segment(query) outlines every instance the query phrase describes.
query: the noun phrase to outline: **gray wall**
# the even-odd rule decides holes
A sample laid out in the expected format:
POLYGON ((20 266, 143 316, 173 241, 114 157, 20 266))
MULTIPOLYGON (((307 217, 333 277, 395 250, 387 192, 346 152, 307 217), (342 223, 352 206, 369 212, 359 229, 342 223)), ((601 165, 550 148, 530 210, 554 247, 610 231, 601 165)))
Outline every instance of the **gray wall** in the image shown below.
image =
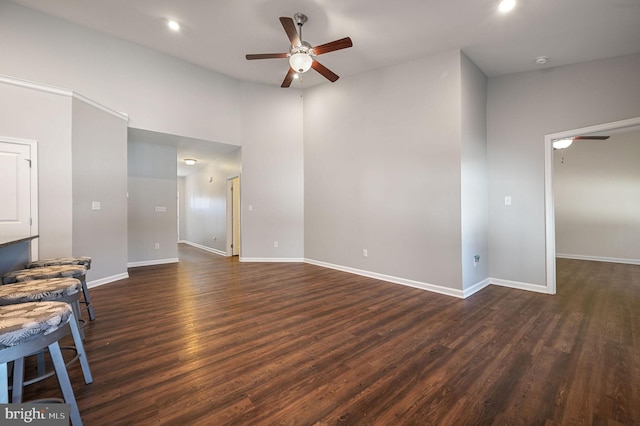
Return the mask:
MULTIPOLYGON (((461 247, 469 223, 466 210, 468 182, 462 159, 467 157, 466 136, 476 133, 475 119, 464 116, 465 93, 477 102, 477 89, 465 89, 466 74, 475 75, 456 51, 340 80, 337 84, 313 88, 305 93, 303 114, 301 92, 240 82, 161 54, 0 0, 0 73, 68 88, 130 115, 130 124, 137 128, 243 146, 242 255, 248 259, 312 259, 460 290, 468 286, 465 258, 478 247, 461 247), (368 248, 370 257, 362 258, 362 248, 368 248)), ((545 285, 544 160, 544 134, 640 116, 640 55, 636 55, 489 79, 487 91, 487 143, 489 231, 489 276, 507 281, 545 285), (504 206, 504 196, 512 195, 513 205, 504 206)), ((48 239, 42 241, 45 255, 71 251, 71 159, 64 157, 71 143, 71 121, 50 119, 71 106, 69 100, 29 100, 33 113, 28 116, 10 110, 0 118, 3 133, 11 134, 18 124, 42 144, 52 160, 43 166, 42 184, 48 189, 40 211, 49 211, 41 221, 48 239)), ((481 149, 473 154, 472 158, 482 157, 481 149)))
POLYGON ((0 49, 3 59, 0 63, 0 74, 70 89, 111 108, 129 114, 131 127, 165 133, 240 145, 240 105, 237 100, 240 83, 236 80, 143 47, 28 9, 6 0, 0 0, 0 49))
POLYGON ((609 261, 618 261, 640 264, 640 130, 628 133, 613 133, 608 141, 577 141, 563 152, 554 151, 554 197, 556 233, 556 251, 558 256, 609 261))
POLYGON ((336 85, 324 85, 304 92, 305 258, 458 290, 462 290, 461 255, 461 78, 460 51, 453 51, 414 62, 341 79, 336 85), (363 257, 362 249, 368 249, 368 257, 363 257))
MULTIPOLYGON (((0 0, 0 50, 4 59, 0 62, 0 74, 72 89, 113 109, 127 113, 131 127, 158 132, 243 146, 243 162, 251 170, 243 179, 243 210, 245 199, 256 205, 256 211, 243 224, 243 245, 249 258, 303 258, 302 114, 300 92, 241 82, 142 47, 27 9, 5 0, 0 0), (273 250, 273 241, 278 238, 281 250, 273 250)), ((55 226, 47 226, 45 232, 70 233, 71 221, 62 224, 58 219, 55 226)), ((52 167, 61 174, 50 182, 59 182, 65 175, 64 159, 52 167)), ((61 197, 71 193, 70 176, 67 183, 58 186, 61 197)))
POLYGON ((39 233, 40 237, 37 241, 40 258, 50 257, 69 256, 72 252, 73 237, 72 220, 72 159, 70 154, 72 139, 72 97, 54 94, 37 90, 27 89, 9 84, 0 83, 0 132, 4 136, 37 141, 39 162, 38 176, 39 196, 39 233))
POLYGON ((209 164, 204 168, 181 179, 184 183, 181 195, 182 202, 184 230, 181 236, 181 240, 189 242, 199 246, 211 249, 221 254, 226 252, 227 240, 227 231, 226 227, 227 217, 227 179, 239 175, 241 161, 240 148, 234 151, 221 156, 215 161, 209 164))
POLYGON ((304 210, 303 123, 302 96, 299 91, 269 86, 245 83, 242 87, 242 134, 241 221, 242 225, 241 242, 241 260, 302 260, 304 256, 304 210), (274 247, 274 241, 278 241, 279 247, 274 247), (254 209, 249 211, 249 205, 254 209))
POLYGON ((462 117, 461 184, 461 229, 462 247, 461 256, 463 279, 463 288, 467 289, 488 278, 489 253, 488 246, 488 193, 486 115, 486 100, 487 78, 482 72, 466 55, 462 54, 461 59, 462 117), (473 258, 480 255, 480 261, 476 263, 473 258))
POLYGON ((128 263, 133 264, 158 263, 158 261, 176 261, 178 232, 177 227, 177 148, 173 146, 140 142, 133 140, 128 141, 128 263), (157 211, 159 207, 167 211, 157 211), (158 243, 159 249, 155 248, 158 243))
POLYGON ((126 248, 127 234, 127 146, 127 122, 121 118, 116 117, 74 98, 73 103, 72 138, 71 155, 72 159, 73 211, 73 243, 72 254, 78 256, 92 256, 92 267, 88 275, 89 280, 116 276, 127 272, 127 252, 126 248), (92 210, 92 204, 95 200, 101 203, 101 210, 92 210))
POLYGON ((0 82, 0 132, 5 136, 38 141, 38 240, 38 258, 78 255, 87 255, 95 258, 87 280, 93 281, 126 275, 126 247, 122 248, 122 242, 126 240, 126 206, 124 202, 126 175, 126 120, 75 98, 71 92, 49 91, 0 82), (99 212, 91 211, 91 201, 101 201, 104 209, 99 212))
POLYGON ((489 79, 487 98, 489 194, 490 276, 497 279, 546 286, 544 184, 544 136, 548 134, 636 117, 640 115, 640 54, 605 60, 497 77, 489 79), (512 206, 504 206, 504 196, 512 196, 512 206))

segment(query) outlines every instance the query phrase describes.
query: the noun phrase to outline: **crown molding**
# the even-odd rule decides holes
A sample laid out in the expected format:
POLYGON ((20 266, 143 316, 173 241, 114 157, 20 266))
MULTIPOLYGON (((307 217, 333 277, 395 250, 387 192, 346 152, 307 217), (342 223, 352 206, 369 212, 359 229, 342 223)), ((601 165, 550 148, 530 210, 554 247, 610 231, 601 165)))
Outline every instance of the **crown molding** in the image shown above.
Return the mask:
POLYGON ((0 75, 0 83, 2 83, 29 89, 57 95, 66 96, 78 100, 94 107, 123 120, 128 121, 129 119, 127 114, 116 111, 93 100, 71 90, 56 87, 8 76, 0 75))

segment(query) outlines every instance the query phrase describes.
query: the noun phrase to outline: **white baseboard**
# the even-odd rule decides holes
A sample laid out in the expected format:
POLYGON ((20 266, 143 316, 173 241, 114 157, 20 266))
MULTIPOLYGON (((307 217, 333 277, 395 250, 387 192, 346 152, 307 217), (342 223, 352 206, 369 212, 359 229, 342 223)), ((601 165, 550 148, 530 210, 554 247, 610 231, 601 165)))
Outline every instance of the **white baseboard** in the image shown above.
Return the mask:
POLYGON ((625 264, 640 265, 640 259, 635 259, 615 258, 595 256, 589 256, 569 254, 564 254, 556 253, 556 258, 561 258, 579 260, 596 261, 601 262, 618 263, 625 264))
POLYGON ((123 274, 119 274, 108 277, 102 278, 97 280, 89 281, 87 282, 87 286, 88 288, 92 288, 124 279, 129 278, 129 274, 127 273, 121 273, 123 274))
POLYGON ((290 258, 239 258, 243 262, 304 262, 318 266, 341 271, 393 283, 407 286, 463 299, 468 297, 476 293, 491 284, 492 280, 489 278, 483 280, 464 290, 453 289, 441 286, 378 273, 358 269, 305 258, 306 259, 290 258))
POLYGON ((332 264, 311 259, 305 259, 306 263, 350 273, 384 281, 416 288, 459 298, 463 298, 465 297, 462 290, 458 290, 422 282, 407 279, 368 271, 332 264))
POLYGON ((523 290, 541 293, 550 294, 549 289, 545 286, 534 284, 508 280, 493 278, 488 278, 491 284, 505 287, 523 290))
POLYGON ((216 249, 202 245, 190 241, 184 240, 180 240, 179 243, 181 243, 207 251, 218 255, 227 257, 228 256, 226 252, 216 249))
POLYGON ((491 284, 492 284, 491 278, 487 278, 483 280, 462 291, 463 295, 462 298, 467 298, 472 295, 478 292, 491 284))
MULTIPOLYGON (((465 299, 485 288, 490 285, 496 285, 511 288, 535 292, 549 294, 548 287, 534 284, 493 278, 487 278, 464 290, 459 290, 393 276, 353 268, 310 259, 294 258, 240 258, 240 262, 254 262, 295 263, 300 263, 304 262, 318 266, 341 271, 393 283, 407 286, 462 299, 465 299)), ((129 273, 124 273, 88 282, 87 287, 92 288, 124 279, 129 278, 129 273)), ((179 262, 177 258, 165 259, 129 263, 127 267, 147 266, 179 262)))
POLYGON ((261 262, 266 263, 270 262, 285 263, 301 263, 305 261, 304 259, 300 258, 256 258, 240 257, 239 260, 241 262, 261 262))
POLYGON ((144 261, 132 262, 128 263, 127 266, 131 268, 132 267, 150 266, 163 264, 174 263, 178 263, 180 259, 176 258, 170 258, 166 259, 161 259, 144 261))

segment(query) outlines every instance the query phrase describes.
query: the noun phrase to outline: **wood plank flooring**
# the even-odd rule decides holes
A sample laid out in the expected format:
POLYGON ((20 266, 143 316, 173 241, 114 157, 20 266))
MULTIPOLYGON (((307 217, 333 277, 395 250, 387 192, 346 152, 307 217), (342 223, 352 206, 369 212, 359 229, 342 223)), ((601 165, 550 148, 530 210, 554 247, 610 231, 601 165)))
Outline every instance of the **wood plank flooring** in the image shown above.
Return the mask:
MULTIPOLYGON (((490 286, 466 301, 306 264, 242 263, 186 246, 180 246, 180 263, 130 269, 130 278, 91 290, 98 319, 86 325, 86 346, 95 382, 84 386, 77 363, 69 370, 85 425, 568 425, 640 425, 640 266, 570 260, 558 260, 558 295, 552 296, 490 286)), ((26 389, 26 399, 58 394, 55 377, 26 389)))

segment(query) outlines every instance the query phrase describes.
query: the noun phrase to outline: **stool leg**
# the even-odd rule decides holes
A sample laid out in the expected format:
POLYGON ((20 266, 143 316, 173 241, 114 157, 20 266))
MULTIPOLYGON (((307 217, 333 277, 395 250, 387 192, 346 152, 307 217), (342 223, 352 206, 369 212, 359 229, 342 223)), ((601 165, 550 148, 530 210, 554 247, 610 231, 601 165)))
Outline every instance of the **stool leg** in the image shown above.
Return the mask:
POLYGON ((23 387, 24 375, 24 358, 19 358, 14 360, 13 373, 12 398, 12 403, 17 404, 22 402, 23 387))
POLYGON ((94 319, 95 321, 95 314, 93 306, 91 303, 90 294, 89 295, 89 290, 86 283, 86 276, 83 276, 81 279, 83 293, 84 299, 84 303, 86 304, 89 315, 89 319, 93 321, 94 319))
MULTIPOLYGON (((81 366, 85 380, 85 383, 88 384, 93 382, 93 380, 89 365, 87 356, 84 348, 81 334, 81 330, 75 318, 70 318, 69 322, 77 353, 78 353, 81 366)), ((71 317, 74 317, 73 313, 71 317)))
POLYGON ((74 301, 76 302, 70 303, 70 304, 72 308, 76 323, 78 326, 82 340, 84 340, 85 336, 85 333, 83 327, 80 327, 81 318, 80 304, 79 300, 74 301))
POLYGON ((5 404, 9 404, 8 376, 8 370, 7 363, 2 363, 0 366, 0 403, 5 404))
POLYGON ((82 422, 71 384, 60 348, 58 341, 56 341, 49 345, 49 349, 60 387, 65 403, 70 405, 70 415, 72 426, 82 426, 82 422))
POLYGON ((45 360, 44 351, 42 350, 36 354, 36 361, 37 373, 40 377, 46 373, 45 364, 45 360))

